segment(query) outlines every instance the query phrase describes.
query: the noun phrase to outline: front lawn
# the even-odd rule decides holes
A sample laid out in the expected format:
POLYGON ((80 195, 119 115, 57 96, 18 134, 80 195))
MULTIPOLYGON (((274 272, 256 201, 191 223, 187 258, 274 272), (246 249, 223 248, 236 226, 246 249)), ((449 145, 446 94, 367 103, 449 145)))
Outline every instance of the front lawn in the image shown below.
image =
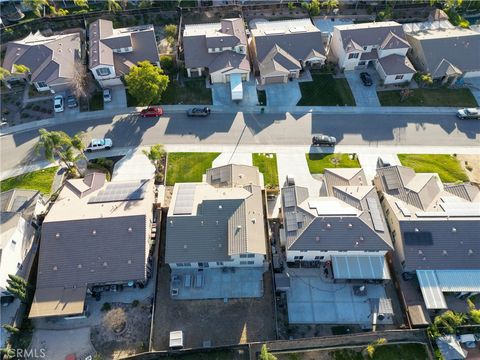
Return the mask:
POLYGON ((166 183, 167 186, 172 186, 178 182, 202 182, 202 176, 206 171, 208 169, 212 167, 212 162, 221 153, 169 153, 167 158, 166 183))
POLYGON ((265 186, 268 188, 278 188, 279 183, 278 180, 278 176, 277 161, 276 154, 272 154, 254 153, 252 155, 253 165, 258 167, 260 172, 263 173, 265 186))
POLYGON ((16 188, 31 190, 37 190, 44 194, 49 194, 51 191, 52 184, 56 173, 59 167, 51 167, 46 169, 35 171, 14 177, 9 178, 1 181, 0 184, 1 192, 16 188))
POLYGON ((302 96, 297 105, 300 106, 355 106, 355 101, 353 95, 346 79, 336 79, 330 74, 312 74, 313 82, 303 82, 299 83, 302 96))
POLYGON ((411 89, 411 95, 402 102, 401 101, 400 91, 385 91, 377 92, 378 97, 382 106, 420 106, 443 107, 476 107, 477 103, 470 89, 462 88, 452 89, 443 87, 441 88, 427 88, 411 89))
POLYGON ((417 173, 438 173, 442 182, 450 183, 460 181, 468 181, 468 177, 458 160, 454 156, 446 154, 398 154, 398 157, 402 165, 413 168, 417 173))
POLYGON ((318 174, 323 173, 326 168, 359 168, 360 164, 356 155, 357 154, 344 154, 340 153, 328 154, 315 154, 307 153, 306 157, 310 173, 314 174, 318 174))

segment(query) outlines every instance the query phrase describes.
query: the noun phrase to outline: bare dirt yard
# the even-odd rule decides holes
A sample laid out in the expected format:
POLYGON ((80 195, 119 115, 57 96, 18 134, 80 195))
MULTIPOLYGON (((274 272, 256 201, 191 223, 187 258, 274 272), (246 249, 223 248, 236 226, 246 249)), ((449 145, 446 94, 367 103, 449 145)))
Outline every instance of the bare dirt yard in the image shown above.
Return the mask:
POLYGON ((458 160, 465 171, 470 181, 475 183, 480 184, 480 155, 464 155, 458 154, 457 157, 458 160))
POLYGON ((163 350, 168 349, 169 335, 170 331, 180 330, 184 331, 184 348, 202 348, 205 341, 210 341, 212 346, 244 344, 248 342, 270 340, 275 339, 275 328, 272 292, 272 284, 270 272, 264 273, 264 294, 263 298, 241 299, 228 299, 227 303, 222 300, 173 300, 169 293, 169 284, 170 272, 168 266, 163 266, 159 269, 157 289, 157 301, 154 314, 153 345, 154 350, 163 350))

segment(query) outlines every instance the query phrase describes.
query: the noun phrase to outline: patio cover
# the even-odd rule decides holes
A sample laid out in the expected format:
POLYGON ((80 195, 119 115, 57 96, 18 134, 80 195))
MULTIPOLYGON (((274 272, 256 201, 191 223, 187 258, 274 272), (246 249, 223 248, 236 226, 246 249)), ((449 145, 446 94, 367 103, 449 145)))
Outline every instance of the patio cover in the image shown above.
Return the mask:
POLYGON ((421 290, 424 300, 427 309, 446 309, 447 307, 446 302, 436 275, 435 270, 418 270, 416 271, 421 290))
POLYGON ((335 279, 390 279, 390 276, 384 256, 359 256, 337 255, 332 256, 333 275, 335 279))
POLYGON ((69 288, 57 287, 55 288, 42 288, 36 289, 33 301, 29 315, 29 318, 33 318, 55 316, 59 316, 78 315, 83 313, 84 305, 86 294, 86 287, 69 288))

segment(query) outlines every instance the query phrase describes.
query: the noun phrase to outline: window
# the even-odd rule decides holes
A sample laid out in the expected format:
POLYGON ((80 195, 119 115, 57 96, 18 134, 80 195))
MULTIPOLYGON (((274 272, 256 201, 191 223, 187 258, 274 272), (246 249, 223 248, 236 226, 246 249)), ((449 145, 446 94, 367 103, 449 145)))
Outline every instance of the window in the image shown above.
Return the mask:
POLYGON ((96 72, 98 76, 107 76, 111 74, 111 72, 109 68, 100 68, 96 70, 96 72))
POLYGON ((247 261, 240 261, 240 265, 246 265, 247 263, 247 261))
POLYGON ((215 48, 215 52, 220 52, 220 48, 215 48))
POLYGON ((222 262, 216 262, 216 265, 218 266, 222 266, 225 264, 222 262))
POLYGON ((177 263, 176 266, 179 267, 183 267, 183 263, 177 263))
POLYGON ((359 53, 351 53, 350 55, 349 53, 348 59, 357 59, 359 57, 359 53))
POLYGON ((358 65, 365 65, 366 62, 364 61, 359 61, 358 65))
POLYGON ((302 256, 294 256, 294 260, 303 260, 304 257, 302 256))
POLYGON ((366 51, 367 50, 367 46, 364 46, 363 49, 364 50, 366 51))
POLYGON ((240 254, 240 256, 238 257, 242 258, 246 258, 247 256, 247 254, 240 254))
POLYGON ((313 259, 318 260, 323 260, 324 258, 324 256, 315 256, 315 258, 313 259))
POLYGON ((400 80, 404 78, 404 75, 397 75, 395 78, 395 80, 400 80))
POLYGON ((390 211, 388 210, 390 209, 386 209, 385 214, 388 218, 388 216, 390 211))
POLYGON ((17 269, 22 270, 23 266, 21 263, 17 263, 17 269))
POLYGON ((247 262, 249 265, 253 265, 254 263, 254 261, 249 261, 247 262))
POLYGON ((247 254, 247 257, 250 258, 256 257, 255 256, 255 254, 247 254))

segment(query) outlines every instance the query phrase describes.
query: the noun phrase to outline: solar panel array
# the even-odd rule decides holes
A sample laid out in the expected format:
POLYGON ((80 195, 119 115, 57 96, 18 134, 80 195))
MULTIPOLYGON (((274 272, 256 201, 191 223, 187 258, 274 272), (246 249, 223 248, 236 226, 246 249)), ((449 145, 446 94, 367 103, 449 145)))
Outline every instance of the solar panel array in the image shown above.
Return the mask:
POLYGON ((433 245, 433 238, 431 232, 404 232, 404 240, 406 245, 423 245, 421 246, 433 245))
POLYGON ((283 190, 283 194, 284 206, 287 207, 292 207, 296 205, 294 191, 293 187, 292 189, 287 189, 283 190))
POLYGON ((175 204, 173 214, 176 215, 187 215, 192 214, 195 191, 197 184, 180 184, 177 192, 175 204))
POLYGON ((383 177, 386 184, 388 190, 394 190, 399 188, 400 186, 399 179, 396 173, 392 172, 386 172, 383 177))
POLYGON ((294 231, 298 230, 298 227, 297 216, 295 212, 288 212, 285 214, 287 231, 294 231))
POLYGON ((374 229, 377 231, 385 231, 384 225, 382 221, 382 219, 378 205, 376 199, 372 198, 367 198, 367 204, 370 211, 370 215, 373 223, 374 229))
POLYGON ((89 199, 88 203, 98 203, 113 202, 124 201, 139 200, 144 199, 148 180, 143 180, 139 181, 120 183, 112 183, 108 184, 104 190, 99 191, 97 195, 89 199))

